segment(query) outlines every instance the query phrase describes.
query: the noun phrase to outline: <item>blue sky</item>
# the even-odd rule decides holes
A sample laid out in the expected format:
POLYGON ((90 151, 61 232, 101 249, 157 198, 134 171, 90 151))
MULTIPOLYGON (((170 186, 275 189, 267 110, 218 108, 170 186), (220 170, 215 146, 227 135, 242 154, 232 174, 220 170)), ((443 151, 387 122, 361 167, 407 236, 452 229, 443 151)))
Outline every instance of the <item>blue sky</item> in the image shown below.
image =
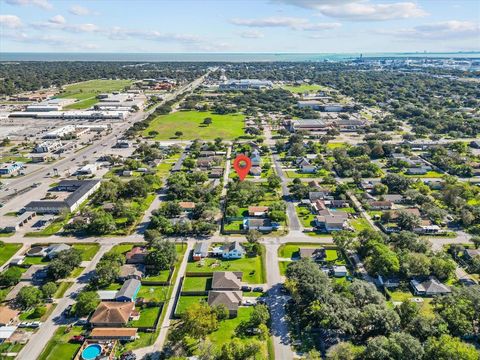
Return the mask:
POLYGON ((257 52, 308 52, 323 53, 423 51, 480 51, 480 0, 417 0, 227 0, 178 0, 174 1, 104 0, 77 1, 73 0, 0 0, 0 51, 5 52, 257 52))

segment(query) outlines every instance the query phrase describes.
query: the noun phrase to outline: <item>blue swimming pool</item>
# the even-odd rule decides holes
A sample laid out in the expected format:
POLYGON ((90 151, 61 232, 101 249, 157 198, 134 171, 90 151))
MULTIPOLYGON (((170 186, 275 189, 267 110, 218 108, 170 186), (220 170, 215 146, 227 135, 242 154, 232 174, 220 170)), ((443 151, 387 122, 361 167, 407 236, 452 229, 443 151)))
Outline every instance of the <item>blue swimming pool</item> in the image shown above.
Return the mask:
POLYGON ((83 350, 82 355, 82 359, 85 360, 93 360, 97 358, 101 353, 102 352, 102 348, 100 345, 96 344, 93 344, 88 346, 83 350))

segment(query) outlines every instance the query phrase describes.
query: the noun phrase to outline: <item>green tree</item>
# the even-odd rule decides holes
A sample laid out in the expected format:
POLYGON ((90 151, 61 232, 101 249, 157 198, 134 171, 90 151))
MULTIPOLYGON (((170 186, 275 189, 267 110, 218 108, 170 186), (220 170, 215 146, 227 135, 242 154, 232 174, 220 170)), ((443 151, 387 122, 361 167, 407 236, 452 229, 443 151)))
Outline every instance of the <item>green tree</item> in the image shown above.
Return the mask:
POLYGON ((19 267, 13 266, 15 267, 10 267, 0 274, 0 286, 8 287, 11 286, 18 284, 22 275, 22 272, 19 267))
POLYGON ((161 271, 170 269, 175 263, 177 256, 175 245, 173 242, 166 240, 160 240, 153 245, 153 249, 149 252, 146 258, 146 263, 150 266, 149 271, 153 274, 157 274, 161 271))
POLYGON ((355 234, 349 231, 343 230, 339 231, 337 231, 333 233, 333 241, 338 248, 343 251, 349 250, 352 249, 355 241, 355 234))
POLYGON ((361 359, 364 351, 364 347, 360 346, 356 346, 349 342, 341 342, 328 349, 326 356, 326 360, 357 360, 361 359))
POLYGON ((453 359, 458 360, 478 360, 478 353, 474 346, 463 342, 459 339, 446 334, 437 338, 433 337, 429 338, 425 344, 425 360, 449 360, 453 359))
POLYGON ((50 278, 54 280, 65 278, 70 275, 74 268, 79 266, 82 263, 81 252, 77 249, 72 248, 72 249, 61 251, 50 263, 47 267, 47 271, 50 278))
POLYGON ((245 360, 250 359, 254 357, 262 352, 262 347, 260 343, 256 340, 251 340, 248 342, 242 342, 239 338, 234 338, 223 345, 220 354, 218 358, 220 360, 245 360))
POLYGON ((57 290, 57 285, 53 282, 46 282, 41 288, 42 293, 44 298, 50 298, 54 295, 57 290))
POLYGON ((254 309, 250 317, 250 325, 255 328, 260 326, 262 324, 266 325, 268 322, 270 318, 270 314, 267 306, 262 304, 257 304, 254 308, 254 309))
POLYGON ((101 288, 106 287, 116 281, 120 273, 120 268, 121 264, 117 261, 108 260, 102 259, 97 265, 94 276, 90 280, 90 285, 94 288, 101 288))
POLYGON ((280 186, 281 182, 281 178, 277 175, 273 174, 269 176, 267 180, 268 181, 268 185, 270 189, 275 189, 280 186))
POLYGON ((82 317, 87 316, 95 310, 100 303, 100 299, 98 293, 95 291, 83 291, 77 296, 75 310, 77 316, 82 317))
POLYGON ((203 124, 208 125, 212 124, 212 119, 211 117, 207 117, 203 120, 203 124))
POLYGON ((201 339, 212 332, 216 330, 218 326, 217 314, 209 305, 204 302, 200 302, 202 303, 197 303, 187 308, 181 317, 181 327, 185 334, 187 334, 193 338, 197 339, 201 339))
POLYGON ((19 292, 16 297, 16 301, 22 308, 27 309, 31 307, 40 303, 42 298, 42 292, 37 288, 33 286, 27 286, 22 288, 21 288, 19 292))
POLYGON ((183 132, 181 131, 176 131, 175 134, 176 137, 179 138, 182 136, 183 136, 183 132))

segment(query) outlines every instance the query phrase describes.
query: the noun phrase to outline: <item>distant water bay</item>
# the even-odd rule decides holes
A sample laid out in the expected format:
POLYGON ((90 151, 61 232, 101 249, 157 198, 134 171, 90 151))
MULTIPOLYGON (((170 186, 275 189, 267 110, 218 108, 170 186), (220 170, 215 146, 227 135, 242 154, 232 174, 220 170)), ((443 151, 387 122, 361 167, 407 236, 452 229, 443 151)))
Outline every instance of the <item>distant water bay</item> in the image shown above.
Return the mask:
MULTIPOLYGON (((333 53, 329 54, 299 53, 39 53, 18 52, 14 53, 2 52, 0 55, 0 61, 97 61, 154 62, 273 62, 277 61, 284 62, 297 62, 340 61, 357 58, 362 54, 358 53, 345 54, 333 53)), ((457 52, 455 53, 362 53, 363 57, 390 58, 461 58, 480 59, 480 52, 457 52)))

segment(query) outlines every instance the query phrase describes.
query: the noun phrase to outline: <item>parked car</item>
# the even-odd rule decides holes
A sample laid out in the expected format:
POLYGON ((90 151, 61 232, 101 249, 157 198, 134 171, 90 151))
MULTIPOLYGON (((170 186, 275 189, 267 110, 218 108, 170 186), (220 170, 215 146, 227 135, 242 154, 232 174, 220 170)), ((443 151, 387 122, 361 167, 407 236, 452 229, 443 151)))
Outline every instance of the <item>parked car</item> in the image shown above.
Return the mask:
POLYGON ((83 343, 85 341, 85 337, 81 335, 77 335, 73 336, 70 340, 70 342, 75 343, 83 343))
POLYGON ((248 286, 242 286, 241 289, 242 291, 247 292, 252 291, 252 287, 248 286))
POLYGON ((260 298, 257 298, 257 304, 261 304, 265 305, 266 303, 266 299, 262 297, 258 297, 260 298))
POLYGON ((241 303, 245 306, 253 306, 255 304, 254 301, 250 300, 246 300, 241 303))
POLYGON ((254 290, 252 291, 257 292, 264 292, 264 288, 262 287, 256 287, 252 289, 254 290))

